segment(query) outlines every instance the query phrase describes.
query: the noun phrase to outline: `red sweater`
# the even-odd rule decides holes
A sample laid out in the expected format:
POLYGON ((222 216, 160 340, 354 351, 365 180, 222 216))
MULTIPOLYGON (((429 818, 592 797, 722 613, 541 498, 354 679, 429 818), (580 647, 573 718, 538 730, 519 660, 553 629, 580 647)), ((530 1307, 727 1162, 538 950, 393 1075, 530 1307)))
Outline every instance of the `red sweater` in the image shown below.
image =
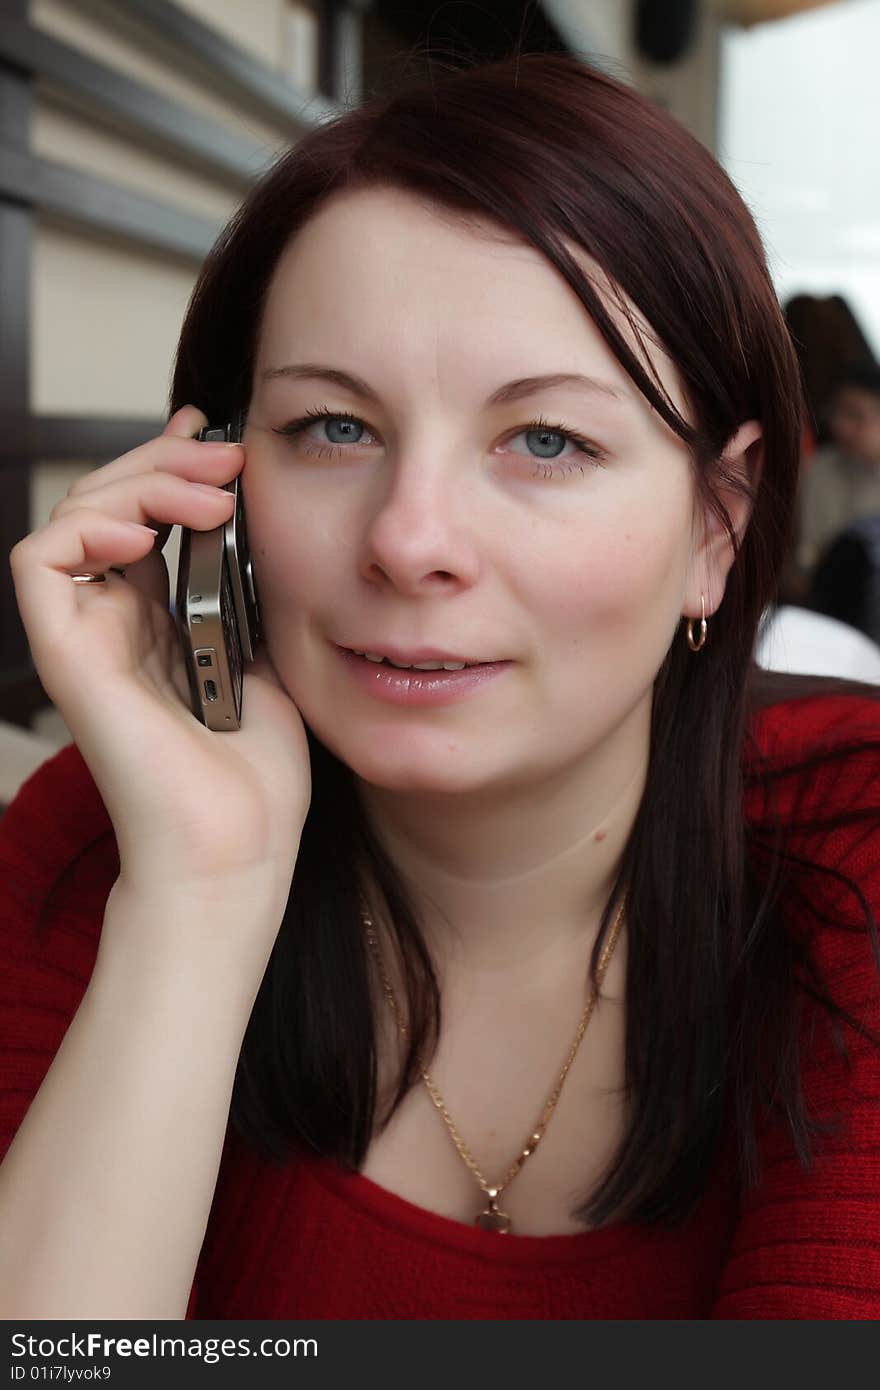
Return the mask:
MULTIPOLYGON (((783 1130, 763 1125, 759 1131, 764 1174, 760 1187, 739 1202, 726 1162, 720 1160, 692 1221, 675 1231, 619 1223, 600 1230, 551 1237, 501 1236, 430 1212, 328 1162, 302 1158, 275 1167, 257 1158, 228 1126, 215 1195, 186 1316, 199 1318, 327 1319, 867 1319, 880 1317, 880 1054, 869 1042, 844 1025, 853 1070, 847 1076, 822 1028, 802 1051, 807 1106, 816 1116, 841 1104, 847 1118, 840 1135, 818 1140, 814 1170, 803 1172, 783 1130)), ((0 995, 0 1159, 5 1153, 80 1003, 94 964, 106 898, 118 871, 117 847, 108 815, 79 752, 70 744, 31 776, 0 822, 0 949, 4 965, 0 995), (34 942, 31 925, 42 911, 50 926, 43 944, 34 942)), ((753 730, 763 749, 809 747, 859 731, 880 738, 880 704, 851 696, 792 700, 760 715, 753 730)), ((820 929, 815 950, 835 998, 880 1036, 880 976, 865 926, 854 932, 820 929)), ((880 818, 876 815, 855 827, 833 833, 821 846, 822 858, 855 878, 880 919, 880 818)), ((876 751, 831 767, 809 782, 808 806, 878 806, 880 755, 876 751)), ((841 919, 852 920, 852 899, 843 896, 833 904, 841 919)))

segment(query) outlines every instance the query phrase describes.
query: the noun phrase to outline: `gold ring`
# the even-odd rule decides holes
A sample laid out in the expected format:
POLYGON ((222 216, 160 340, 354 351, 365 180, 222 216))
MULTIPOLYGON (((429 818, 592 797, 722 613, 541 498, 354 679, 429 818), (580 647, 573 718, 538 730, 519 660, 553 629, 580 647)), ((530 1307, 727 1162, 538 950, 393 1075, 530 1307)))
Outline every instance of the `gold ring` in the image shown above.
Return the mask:
MULTIPOLYGON (((83 573, 81 574, 73 574, 71 577, 74 583, 97 583, 106 582, 107 574, 101 574, 83 573)), ((126 568, 120 567, 110 566, 108 571, 118 575, 124 578, 126 574, 126 568)))

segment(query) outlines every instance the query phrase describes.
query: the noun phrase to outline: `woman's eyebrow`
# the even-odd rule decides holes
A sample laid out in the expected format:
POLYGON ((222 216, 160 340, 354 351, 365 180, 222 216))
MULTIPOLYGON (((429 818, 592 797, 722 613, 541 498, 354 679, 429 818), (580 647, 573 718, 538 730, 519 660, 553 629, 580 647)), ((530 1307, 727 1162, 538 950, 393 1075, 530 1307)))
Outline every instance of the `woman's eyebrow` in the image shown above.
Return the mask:
MULTIPOLYGON (((582 374, 565 372, 518 378, 498 388, 486 401, 487 406, 502 404, 557 387, 575 385, 586 391, 606 396, 623 403, 625 394, 608 383, 582 374)), ((263 381, 280 378, 297 379, 312 378, 330 381, 375 404, 382 404, 379 395, 362 378, 343 370, 320 364, 305 363, 288 365, 266 369, 262 376, 263 381)))

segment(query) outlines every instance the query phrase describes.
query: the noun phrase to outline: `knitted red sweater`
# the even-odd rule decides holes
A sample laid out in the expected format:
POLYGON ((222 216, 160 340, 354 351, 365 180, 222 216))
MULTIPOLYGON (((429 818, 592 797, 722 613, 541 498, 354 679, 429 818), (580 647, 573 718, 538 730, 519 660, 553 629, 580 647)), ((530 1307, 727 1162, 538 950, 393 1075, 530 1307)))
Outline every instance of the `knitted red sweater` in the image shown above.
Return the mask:
MULTIPOLYGON (((675 1231, 619 1223, 600 1230, 551 1237, 501 1236, 423 1210, 363 1177, 309 1157, 273 1166, 256 1157, 228 1126, 216 1191, 186 1316, 199 1318, 460 1319, 666 1319, 743 1318, 864 1319, 880 1317, 880 1051, 847 1025, 842 1026, 853 1069, 847 1074, 822 1027, 802 1049, 804 1087, 812 1114, 842 1108, 847 1121, 837 1136, 818 1140, 815 1167, 802 1170, 782 1129, 763 1125, 759 1132, 764 1172, 759 1189, 738 1200, 729 1161, 720 1160, 693 1219, 675 1231)), ((76 1011, 93 968, 107 894, 119 870, 116 843, 105 808, 78 750, 72 744, 42 766, 23 788, 0 822, 0 1084, 0 1159, 4 1155, 76 1011), (42 911, 49 931, 36 943, 31 928, 42 911)), ((850 828, 796 844, 855 879, 880 920, 880 751, 828 766, 781 802, 785 814, 863 806, 876 812, 850 828)), ((846 695, 788 701, 763 713, 752 728, 761 749, 806 750, 859 732, 880 739, 880 703, 846 695)), ((815 950, 836 1000, 880 1036, 880 975, 865 926, 855 931, 820 929, 815 950)), ((837 922, 859 921, 851 895, 842 888, 828 898, 837 922)), ((746 816, 761 814, 756 792, 747 798, 746 816)))

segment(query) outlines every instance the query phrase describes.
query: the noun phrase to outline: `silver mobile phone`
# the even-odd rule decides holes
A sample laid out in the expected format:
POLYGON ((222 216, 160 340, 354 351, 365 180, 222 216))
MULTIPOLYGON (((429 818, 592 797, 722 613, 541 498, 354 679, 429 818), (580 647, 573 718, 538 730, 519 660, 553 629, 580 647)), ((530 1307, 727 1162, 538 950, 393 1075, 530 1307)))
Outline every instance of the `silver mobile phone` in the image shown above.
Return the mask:
MULTIPOLYGON (((252 661, 260 638, 260 613, 247 535, 241 475, 225 486, 236 497, 231 519, 214 530, 200 531, 182 527, 176 593, 175 618, 185 660, 193 713, 212 731, 229 731, 241 728, 244 661, 252 661)), ((244 421, 243 413, 224 426, 203 428, 198 440, 241 443, 244 421)))

